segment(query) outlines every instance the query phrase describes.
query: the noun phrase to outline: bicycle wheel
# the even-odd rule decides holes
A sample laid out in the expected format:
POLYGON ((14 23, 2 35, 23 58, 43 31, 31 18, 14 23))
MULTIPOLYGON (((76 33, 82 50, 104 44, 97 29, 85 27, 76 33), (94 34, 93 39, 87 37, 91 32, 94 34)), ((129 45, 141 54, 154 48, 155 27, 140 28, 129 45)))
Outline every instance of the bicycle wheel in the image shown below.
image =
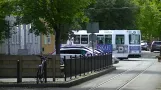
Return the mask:
POLYGON ((41 68, 39 66, 37 73, 36 80, 36 82, 38 85, 41 80, 41 68))
POLYGON ((40 82, 43 83, 45 82, 44 71, 44 69, 41 74, 41 77, 40 82))
POLYGON ((37 74, 37 81, 36 81, 38 85, 40 83, 38 82, 44 83, 45 81, 44 72, 45 71, 40 69, 42 68, 39 68, 37 74))

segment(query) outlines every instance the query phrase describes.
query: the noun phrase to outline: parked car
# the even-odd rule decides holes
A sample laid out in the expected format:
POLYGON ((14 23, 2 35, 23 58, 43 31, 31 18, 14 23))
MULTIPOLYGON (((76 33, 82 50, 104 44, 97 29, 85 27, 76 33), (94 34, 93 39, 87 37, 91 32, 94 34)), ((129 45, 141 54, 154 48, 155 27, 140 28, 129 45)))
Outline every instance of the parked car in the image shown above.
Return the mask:
POLYGON ((144 50, 148 51, 149 49, 148 43, 145 41, 141 41, 141 46, 142 50, 144 50))
MULTIPOLYGON (((61 63, 63 62, 63 59, 65 55, 66 59, 75 58, 76 57, 77 58, 81 57, 79 56, 82 55, 89 56, 89 54, 96 55, 100 54, 98 53, 104 53, 102 51, 95 49, 93 54, 93 50, 90 48, 82 46, 63 46, 65 47, 61 47, 60 51, 61 63)), ((112 56, 112 60, 113 64, 115 64, 119 62, 119 58, 118 60, 115 56, 112 56)), ((57 52, 53 52, 52 55, 55 55, 56 53, 57 52)))
MULTIPOLYGON (((79 45, 67 45, 63 47, 60 48, 83 48, 88 50, 92 52, 93 52, 93 49, 91 48, 79 45)), ((99 51, 95 50, 94 49, 94 53, 91 54, 96 54, 101 53, 99 51)))
POLYGON ((160 51, 161 47, 161 41, 153 41, 151 45, 151 52, 156 51, 160 51))
POLYGON ((105 53, 103 51, 99 49, 95 49, 95 50, 100 52, 101 53, 105 53))

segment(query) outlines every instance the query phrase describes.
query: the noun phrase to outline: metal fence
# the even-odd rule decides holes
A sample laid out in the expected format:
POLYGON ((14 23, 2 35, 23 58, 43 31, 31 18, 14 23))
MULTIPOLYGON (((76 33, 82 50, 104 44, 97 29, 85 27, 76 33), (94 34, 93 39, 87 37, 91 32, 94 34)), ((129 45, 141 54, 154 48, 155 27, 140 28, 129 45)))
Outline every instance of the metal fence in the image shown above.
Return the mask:
POLYGON ((100 54, 92 56, 93 55, 84 56, 80 55, 79 58, 75 56, 75 58, 66 59, 66 57, 64 57, 64 78, 66 82, 67 78, 73 79, 72 78, 74 75, 75 77, 76 78, 79 74, 79 76, 84 75, 86 75, 86 73, 92 73, 96 71, 103 70, 101 69, 106 69, 112 65, 112 53, 102 53, 104 54, 100 54))

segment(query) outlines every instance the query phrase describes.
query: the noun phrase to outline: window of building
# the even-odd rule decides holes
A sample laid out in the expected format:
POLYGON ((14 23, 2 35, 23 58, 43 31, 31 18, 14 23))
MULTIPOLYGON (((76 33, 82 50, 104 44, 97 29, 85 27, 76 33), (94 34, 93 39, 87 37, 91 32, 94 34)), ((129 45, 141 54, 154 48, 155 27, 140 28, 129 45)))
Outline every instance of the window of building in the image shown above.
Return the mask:
POLYGON ((47 35, 47 44, 51 44, 51 35, 47 35))
POLYGON ((20 39, 19 35, 20 37, 20 32, 18 27, 15 27, 17 32, 16 35, 17 39, 16 43, 19 44, 20 43, 20 39))
POLYGON ((51 44, 51 35, 44 35, 44 44, 51 44))
POLYGON ((45 34, 44 37, 44 44, 47 44, 47 38, 45 34))
POLYGON ((12 34, 12 44, 16 44, 16 35, 14 34, 12 34))
POLYGON ((38 41, 38 37, 39 36, 35 35, 35 42, 37 45, 38 41))
POLYGON ((17 44, 18 39, 17 35, 18 37, 17 33, 13 34, 15 35, 15 44, 17 44))

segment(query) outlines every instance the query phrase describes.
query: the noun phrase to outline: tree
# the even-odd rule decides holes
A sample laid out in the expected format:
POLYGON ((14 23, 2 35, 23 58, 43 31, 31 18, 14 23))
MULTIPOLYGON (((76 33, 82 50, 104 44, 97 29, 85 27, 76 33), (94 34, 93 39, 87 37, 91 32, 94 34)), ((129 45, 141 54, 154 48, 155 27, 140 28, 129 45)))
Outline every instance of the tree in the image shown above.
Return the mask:
POLYGON ((59 54, 60 54, 60 41, 62 36, 60 36, 64 33, 68 32, 70 27, 73 23, 75 21, 87 22, 88 20, 88 19, 84 14, 84 9, 92 3, 95 1, 93 0, 11 0, 14 1, 14 6, 16 6, 14 11, 12 11, 12 14, 18 16, 17 21, 20 25, 20 23, 25 24, 31 24, 31 31, 37 33, 37 34, 41 33, 45 34, 54 33, 56 34, 56 53, 59 54))
POLYGON ((140 11, 136 16, 137 28, 141 30, 143 35, 144 36, 145 36, 144 38, 149 40, 150 39, 153 37, 160 37, 161 32, 160 28, 161 30, 161 14, 159 10, 160 10, 160 6, 161 6, 159 2, 157 1, 159 0, 135 0, 135 3, 140 7, 140 11))
POLYGON ((3 39, 10 38, 10 34, 11 35, 9 27, 11 28, 8 23, 5 19, 6 16, 10 15, 12 10, 13 10, 13 7, 11 7, 12 5, 11 6, 12 2, 11 1, 1 0, 0 1, 0 43, 1 43, 5 40, 3 39), (8 9, 9 8, 11 9, 8 9))
POLYGON ((88 11, 89 12, 88 15, 90 19, 90 20, 95 21, 100 23, 100 29, 134 29, 136 26, 134 20, 135 22, 135 14, 137 10, 136 5, 131 1, 133 0, 97 0, 96 4, 91 6, 88 11))

